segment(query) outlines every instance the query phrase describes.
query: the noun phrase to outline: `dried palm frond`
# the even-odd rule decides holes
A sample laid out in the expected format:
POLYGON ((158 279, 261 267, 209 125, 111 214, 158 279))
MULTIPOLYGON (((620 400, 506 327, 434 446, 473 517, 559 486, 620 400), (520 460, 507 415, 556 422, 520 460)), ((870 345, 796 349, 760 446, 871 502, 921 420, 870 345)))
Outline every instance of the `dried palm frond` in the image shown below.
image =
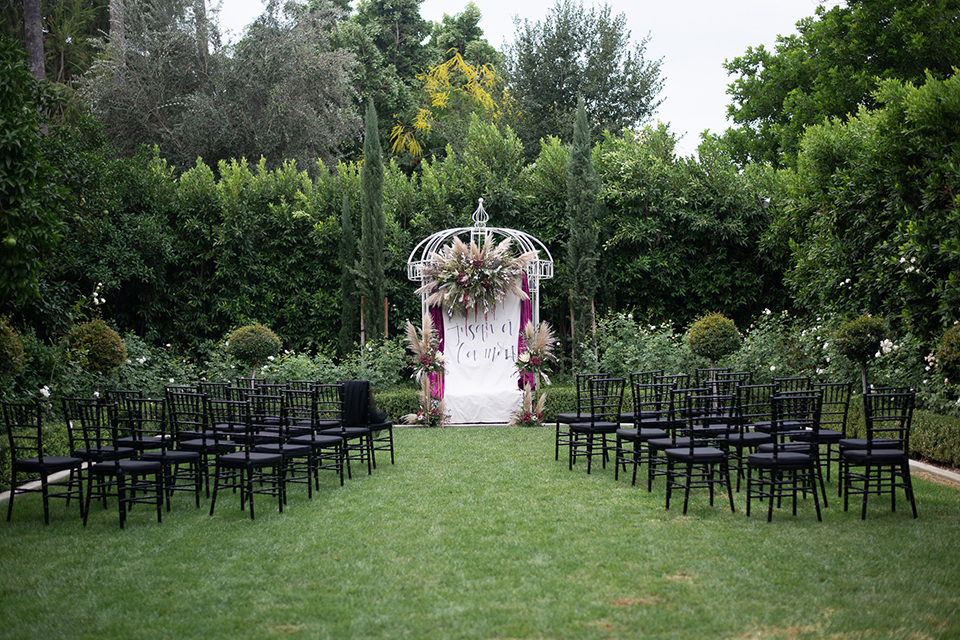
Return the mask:
POLYGON ((457 238, 438 252, 432 253, 427 263, 422 268, 424 283, 416 292, 421 295, 427 295, 427 305, 440 306, 451 315, 460 308, 465 312, 470 309, 489 311, 502 301, 507 293, 514 294, 524 301, 530 297, 522 290, 522 276, 525 271, 537 258, 538 252, 534 250, 515 256, 511 253, 512 241, 508 238, 495 245, 491 235, 487 234, 481 247, 472 241, 468 244, 457 238))

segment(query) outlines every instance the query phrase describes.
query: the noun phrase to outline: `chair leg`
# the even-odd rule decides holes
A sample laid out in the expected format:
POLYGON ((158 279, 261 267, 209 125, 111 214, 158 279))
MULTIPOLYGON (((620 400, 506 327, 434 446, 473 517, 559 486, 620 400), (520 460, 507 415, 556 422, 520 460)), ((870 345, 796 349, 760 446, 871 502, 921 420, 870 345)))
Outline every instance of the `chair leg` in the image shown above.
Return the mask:
POLYGON ((918 517, 913 489, 909 466, 909 460, 903 463, 901 468, 904 479, 906 496, 911 505, 914 519, 918 517))

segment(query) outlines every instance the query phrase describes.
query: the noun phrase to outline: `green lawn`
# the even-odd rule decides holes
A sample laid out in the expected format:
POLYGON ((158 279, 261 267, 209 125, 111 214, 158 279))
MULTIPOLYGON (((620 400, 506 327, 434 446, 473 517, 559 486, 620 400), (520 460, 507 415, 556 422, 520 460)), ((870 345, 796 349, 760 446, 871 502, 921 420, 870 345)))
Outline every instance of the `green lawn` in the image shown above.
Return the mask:
POLYGON ((74 507, 53 501, 51 526, 44 528, 38 496, 17 499, 12 522, 0 523, 0 638, 413 638, 857 638, 960 638, 960 489, 915 479, 920 518, 913 520, 903 500, 892 514, 887 500, 875 500, 864 522, 837 502, 835 481, 827 486, 832 501, 819 524, 808 500, 795 518, 785 509, 768 525, 763 509, 747 519, 743 494, 736 494, 737 513, 732 515, 722 499, 712 508, 702 492, 696 494, 687 517, 681 514, 682 501, 665 512, 662 477, 651 494, 602 468, 590 475, 553 460, 553 429, 396 429, 397 465, 382 464, 372 476, 356 475, 342 489, 330 473, 311 502, 302 487, 295 488, 284 514, 261 497, 256 522, 239 510, 239 498, 224 493, 213 518, 182 495, 159 526, 150 508, 137 507, 121 532, 115 508, 95 507, 85 530, 74 507))

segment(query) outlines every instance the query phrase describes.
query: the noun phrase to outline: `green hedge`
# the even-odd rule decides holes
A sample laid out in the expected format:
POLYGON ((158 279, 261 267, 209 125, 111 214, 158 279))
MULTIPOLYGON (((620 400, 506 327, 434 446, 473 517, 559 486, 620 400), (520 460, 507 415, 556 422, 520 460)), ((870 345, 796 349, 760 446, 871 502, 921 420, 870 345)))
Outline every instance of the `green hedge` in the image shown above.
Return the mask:
MULTIPOLYGON (((375 397, 378 408, 385 411, 388 418, 399 424, 403 415, 417 412, 419 405, 419 390, 409 387, 398 387, 392 390, 379 392, 375 397)), ((548 397, 543 418, 544 425, 555 423, 557 412, 572 412, 576 410, 576 389, 568 385, 553 385, 544 387, 548 397)))

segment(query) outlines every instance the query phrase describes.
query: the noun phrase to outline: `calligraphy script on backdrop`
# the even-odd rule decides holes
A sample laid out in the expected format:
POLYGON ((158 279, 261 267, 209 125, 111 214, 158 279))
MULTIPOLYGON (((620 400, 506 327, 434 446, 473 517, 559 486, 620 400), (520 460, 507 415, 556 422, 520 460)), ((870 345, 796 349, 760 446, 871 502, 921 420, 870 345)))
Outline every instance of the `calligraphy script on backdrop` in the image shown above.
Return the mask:
POLYGON ((485 319, 464 324, 452 323, 445 328, 445 349, 447 358, 453 357, 454 361, 459 364, 487 362, 491 363, 504 362, 514 363, 518 358, 519 320, 513 319, 500 321, 495 319, 485 319))

